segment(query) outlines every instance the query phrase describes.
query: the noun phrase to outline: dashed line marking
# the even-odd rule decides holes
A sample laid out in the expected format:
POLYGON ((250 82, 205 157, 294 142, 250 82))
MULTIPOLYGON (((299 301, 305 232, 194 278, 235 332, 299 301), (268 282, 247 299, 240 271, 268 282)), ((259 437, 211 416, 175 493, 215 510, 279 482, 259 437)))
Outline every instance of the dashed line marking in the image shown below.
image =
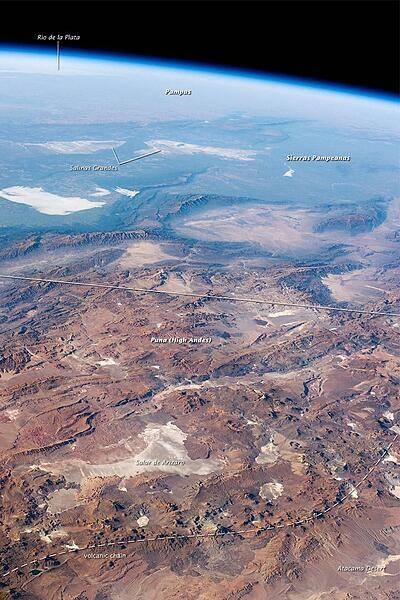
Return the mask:
MULTIPOLYGON (((339 505, 342 505, 352 497, 353 489, 340 499, 342 500, 336 502, 322 511, 297 521, 291 521, 281 524, 273 524, 258 528, 243 529, 235 531, 216 531, 213 533, 201 533, 169 535, 162 535, 138 539, 132 539, 120 540, 98 544, 92 544, 68 550, 65 550, 38 558, 22 564, 2 574, 2 579, 17 571, 29 565, 44 561, 50 558, 106 546, 112 546, 142 543, 155 542, 180 539, 207 538, 212 538, 221 537, 225 535, 244 535, 258 533, 296 526, 313 521, 331 511, 339 505)), ((385 448, 377 461, 369 468, 367 472, 357 484, 358 485, 352 486, 356 489, 367 479, 388 454, 390 450, 397 440, 400 435, 396 433, 391 443, 385 448)), ((37 576, 45 572, 44 571, 37 576)))

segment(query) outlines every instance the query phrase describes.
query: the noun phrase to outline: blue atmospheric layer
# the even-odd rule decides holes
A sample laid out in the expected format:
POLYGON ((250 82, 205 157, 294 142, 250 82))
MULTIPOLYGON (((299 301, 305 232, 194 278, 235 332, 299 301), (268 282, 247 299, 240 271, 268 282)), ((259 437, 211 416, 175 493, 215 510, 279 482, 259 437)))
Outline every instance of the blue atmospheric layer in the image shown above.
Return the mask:
MULTIPOLYGON (((400 96, 386 92, 374 92, 366 88, 341 85, 333 85, 311 79, 285 75, 265 74, 250 70, 213 66, 206 64, 160 58, 156 59, 117 53, 98 52, 68 49, 64 47, 63 50, 70 58, 86 60, 103 61, 160 68, 172 68, 193 73, 203 73, 216 74, 220 76, 241 78, 294 86, 312 90, 322 90, 349 95, 356 98, 366 97, 377 100, 398 104, 400 96)), ((48 48, 39 49, 35 46, 30 45, 18 46, 0 44, 0 52, 9 52, 32 56, 54 55, 56 48, 52 49, 48 48)))

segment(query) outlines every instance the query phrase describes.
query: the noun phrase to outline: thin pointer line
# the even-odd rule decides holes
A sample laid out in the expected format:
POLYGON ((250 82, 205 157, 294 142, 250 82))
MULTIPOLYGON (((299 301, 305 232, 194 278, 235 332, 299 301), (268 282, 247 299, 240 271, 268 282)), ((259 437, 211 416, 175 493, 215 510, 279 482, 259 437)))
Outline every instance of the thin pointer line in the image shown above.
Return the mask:
POLYGON ((136 161, 149 156, 156 154, 161 152, 161 150, 156 150, 151 152, 150 152, 128 160, 123 161, 118 164, 122 165, 127 164, 131 162, 136 161))
MULTIPOLYGON (((185 539, 215 538, 227 535, 237 535, 256 534, 265 531, 272 531, 288 527, 295 527, 314 520, 330 512, 339 505, 344 505, 352 496, 354 490, 352 490, 330 506, 321 511, 312 514, 299 520, 291 521, 281 524, 272 524, 259 528, 251 528, 232 531, 216 531, 213 533, 200 533, 169 535, 161 535, 138 539, 127 539, 108 542, 104 542, 100 544, 89 544, 68 550, 65 550, 32 560, 22 564, 2 574, 3 578, 28 565, 44 561, 49 558, 105 546, 111 546, 164 541, 168 540, 185 539)), ((363 482, 367 479, 388 454, 392 447, 397 441, 399 434, 395 434, 395 436, 372 466, 367 471, 354 488, 358 489, 363 482)))
POLYGON ((5 275, 0 273, 0 278, 35 282, 54 283, 64 285, 127 291, 136 293, 149 294, 163 294, 169 296, 186 297, 207 300, 221 300, 237 302, 245 302, 257 304, 266 304, 271 306, 294 307, 319 310, 334 311, 367 315, 390 317, 400 317, 400 313, 385 312, 379 311, 370 311, 325 305, 316 305, 267 300, 263 299, 248 298, 231 296, 183 292, 175 292, 151 289, 146 289, 117 285, 80 282, 76 281, 29 277, 10 275, 5 275))
POLYGON ((60 43, 61 42, 57 41, 57 69, 59 72, 60 68, 60 43))
POLYGON ((119 166, 121 163, 115 150, 113 146, 112 149, 112 150, 116 160, 119 166))

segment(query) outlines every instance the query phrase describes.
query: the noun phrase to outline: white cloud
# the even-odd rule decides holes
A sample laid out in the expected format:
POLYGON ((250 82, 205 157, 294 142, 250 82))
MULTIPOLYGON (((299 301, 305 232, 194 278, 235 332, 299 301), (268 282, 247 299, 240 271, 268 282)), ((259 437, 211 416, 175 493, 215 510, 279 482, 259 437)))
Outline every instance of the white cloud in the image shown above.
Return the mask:
POLYGON ((295 172, 295 170, 294 170, 290 168, 290 169, 283 174, 284 177, 293 177, 293 175, 295 172))
POLYGON ((111 193, 110 191, 104 188, 98 187, 96 187, 95 190, 96 190, 95 192, 90 194, 90 196, 95 197, 100 197, 108 195, 111 193))
POLYGON ((18 186, 14 186, 0 190, 0 197, 9 201, 30 206, 41 213, 51 215, 67 215, 74 212, 96 208, 103 206, 105 202, 97 202, 78 197, 65 197, 46 192, 40 187, 33 188, 18 186))
POLYGON ((139 191, 135 190, 131 190, 119 187, 118 187, 114 189, 117 192, 128 197, 133 198, 140 193, 139 191))
POLYGON ((254 160, 256 152, 252 150, 237 149, 207 146, 203 146, 170 140, 159 139, 146 142, 147 145, 155 149, 161 149, 165 153, 193 154, 200 153, 218 156, 222 158, 246 161, 254 160))
POLYGON ((41 147, 56 153, 59 154, 89 154, 114 147, 118 147, 124 144, 126 141, 106 140, 77 140, 73 141, 52 141, 33 143, 26 143, 25 146, 41 147))

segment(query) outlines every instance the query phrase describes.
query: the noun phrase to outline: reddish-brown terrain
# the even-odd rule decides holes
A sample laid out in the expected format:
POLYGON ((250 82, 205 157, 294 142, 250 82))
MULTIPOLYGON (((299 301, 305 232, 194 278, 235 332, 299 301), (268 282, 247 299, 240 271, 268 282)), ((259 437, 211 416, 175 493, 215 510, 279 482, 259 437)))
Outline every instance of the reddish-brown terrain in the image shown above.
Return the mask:
MULTIPOLYGON (((399 318, 213 299, 210 294, 301 304, 334 304, 335 289, 350 295, 377 280, 380 265, 369 264, 364 282, 361 263, 353 272, 309 263, 258 256, 232 256, 229 260, 205 242, 186 244, 141 233, 90 237, 50 236, 16 245, 3 255, 2 273, 197 294, 190 297, 10 280, 1 280, 1 319, 0 402, 2 590, 5 598, 47 600, 222 599, 226 600, 283 598, 301 600, 398 598, 398 575, 400 571, 400 478, 396 471, 400 453, 397 440, 399 405, 399 318)), ((363 311, 396 312, 399 298, 397 265, 389 265, 381 275, 385 293, 364 297, 363 311)), ((361 260, 363 241, 347 260, 361 260)))

